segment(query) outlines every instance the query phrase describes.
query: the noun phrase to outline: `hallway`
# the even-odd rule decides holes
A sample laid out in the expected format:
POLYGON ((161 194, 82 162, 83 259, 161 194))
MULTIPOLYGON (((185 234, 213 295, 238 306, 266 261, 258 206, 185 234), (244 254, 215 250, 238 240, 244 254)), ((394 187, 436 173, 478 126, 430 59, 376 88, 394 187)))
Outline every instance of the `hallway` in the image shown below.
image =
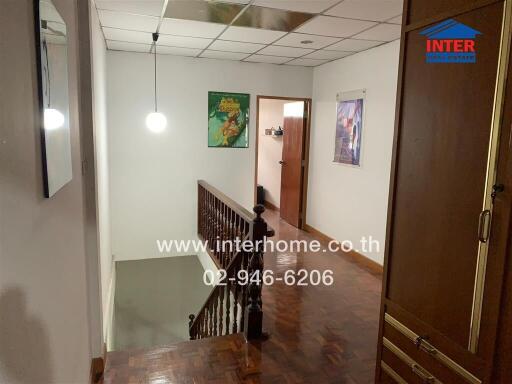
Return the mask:
MULTIPOLYGON (((315 253, 265 253, 265 269, 272 269, 276 276, 283 276, 286 270, 333 270, 334 284, 330 286, 288 286, 282 281, 263 288, 264 329, 271 338, 260 343, 246 344, 241 334, 206 339, 153 349, 112 352, 108 354, 105 381, 110 384, 149 383, 328 383, 366 384, 373 382, 376 354, 381 276, 356 263, 351 257, 325 251, 315 253)), ((299 230, 280 220, 276 212, 268 211, 263 214, 269 225, 275 229, 275 240, 310 240, 315 238, 309 233, 299 230)))

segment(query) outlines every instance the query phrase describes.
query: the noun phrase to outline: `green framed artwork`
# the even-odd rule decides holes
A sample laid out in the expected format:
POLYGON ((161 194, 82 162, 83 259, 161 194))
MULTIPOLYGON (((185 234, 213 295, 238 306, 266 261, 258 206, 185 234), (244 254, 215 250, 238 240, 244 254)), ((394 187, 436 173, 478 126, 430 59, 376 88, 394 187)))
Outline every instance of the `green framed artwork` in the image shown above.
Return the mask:
POLYGON ((208 147, 215 147, 238 148, 248 148, 249 120, 250 94, 217 92, 209 91, 208 96, 208 147))

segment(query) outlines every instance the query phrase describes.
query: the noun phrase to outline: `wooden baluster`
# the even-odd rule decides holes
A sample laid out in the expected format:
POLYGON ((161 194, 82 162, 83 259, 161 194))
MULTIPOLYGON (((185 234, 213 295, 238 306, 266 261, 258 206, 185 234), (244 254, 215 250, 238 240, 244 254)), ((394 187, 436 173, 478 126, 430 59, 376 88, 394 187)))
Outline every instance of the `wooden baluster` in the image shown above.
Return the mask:
POLYGON ((234 294, 233 305, 233 316, 232 333, 237 333, 238 331, 238 299, 239 287, 238 276, 235 276, 234 291, 233 296, 234 294))
POLYGON ((194 321, 195 317, 195 315, 191 314, 189 316, 189 332, 190 340, 194 340, 195 338, 195 334, 193 326, 194 321))
MULTIPOLYGON (((222 209, 222 223, 221 242, 221 246, 224 247, 224 241, 227 239, 226 234, 226 208, 227 210, 226 204, 223 204, 222 209)), ((222 264, 225 269, 227 265, 227 254, 226 249, 222 249, 222 264)))
MULTIPOLYGON (((237 238, 236 237, 234 233, 234 223, 235 215, 233 210, 230 210, 230 223, 229 228, 230 232, 229 236, 232 241, 233 241, 237 238)), ((231 261, 236 253, 235 245, 233 242, 233 247, 230 253, 230 261, 231 261)))
POLYGON ((218 296, 217 298, 218 291, 216 290, 212 298, 213 302, 212 306, 213 308, 213 314, 214 318, 213 327, 213 336, 217 336, 218 335, 217 331, 218 319, 218 300, 217 302, 218 296))
POLYGON ((231 284, 229 280, 226 283, 226 334, 229 334, 230 318, 230 314, 231 310, 230 306, 231 296, 231 284))
POLYGON ((209 302, 209 306, 208 304, 209 310, 209 325, 208 336, 210 336, 210 338, 213 334, 213 302, 209 302))
POLYGON ((219 335, 222 336, 223 334, 223 317, 224 307, 223 309, 224 302, 225 290, 225 286, 221 286, 220 290, 220 294, 219 317, 219 335))
POLYGON ((203 195, 203 190, 201 186, 199 184, 198 186, 198 203, 197 207, 198 227, 198 233, 202 234, 202 227, 203 223, 202 218, 202 207, 203 199, 202 201, 203 195))
MULTIPOLYGON (((245 328, 245 310, 247 303, 247 288, 248 284, 244 284, 241 288, 241 298, 242 302, 241 306, 242 308, 240 326, 241 324, 241 330, 239 331, 243 332, 245 328)), ((244 252, 242 256, 241 266, 240 266, 239 270, 246 270, 247 272, 248 262, 248 257, 247 253, 244 252)))
MULTIPOLYGON (((248 291, 248 303, 245 309, 245 335, 248 340, 262 338, 262 324, 263 316, 261 295, 262 289, 262 284, 261 279, 255 279, 249 284, 248 291)), ((265 237, 267 230, 267 224, 261 216, 265 209, 262 205, 256 205, 252 210, 257 214, 252 223, 252 240, 255 245, 265 237)), ((249 275, 260 272, 260 278, 262 278, 263 268, 263 250, 260 243, 259 246, 254 248, 249 261, 249 275)))

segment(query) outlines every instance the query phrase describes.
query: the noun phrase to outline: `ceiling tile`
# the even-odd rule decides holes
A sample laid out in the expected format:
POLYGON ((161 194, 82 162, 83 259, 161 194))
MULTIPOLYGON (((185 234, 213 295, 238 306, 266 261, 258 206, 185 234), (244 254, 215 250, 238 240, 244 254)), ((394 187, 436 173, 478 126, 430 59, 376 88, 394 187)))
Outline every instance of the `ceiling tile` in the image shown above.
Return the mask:
POLYGON ((158 45, 157 52, 159 54, 167 54, 181 56, 196 56, 202 51, 201 49, 185 48, 181 47, 159 46, 158 45))
POLYGON ((262 63, 281 64, 286 62, 292 59, 293 58, 283 57, 274 56, 258 55, 253 55, 243 60, 245 61, 262 63))
POLYGON ((322 12, 331 6, 340 1, 338 0, 273 0, 255 0, 254 5, 258 6, 274 8, 295 11, 299 12, 314 13, 318 13, 322 12))
POLYGON ((158 45, 161 45, 175 47, 181 47, 203 49, 205 48, 214 40, 210 39, 200 38, 168 35, 160 34, 158 41, 158 45))
POLYGON ((313 17, 313 14, 296 12, 264 7, 251 6, 241 14, 233 23, 234 26, 239 26, 256 28, 290 32, 313 17))
POLYGON ((163 8, 164 0, 95 0, 96 5, 99 10, 107 10, 118 11, 135 14, 141 15, 154 16, 160 16, 162 12, 163 8))
POLYGON ((339 38, 330 37, 304 34, 296 33, 291 33, 278 40, 275 44, 294 47, 312 48, 317 49, 321 48, 339 41, 339 38), (309 43, 301 43, 304 41, 309 43))
POLYGON ((313 49, 309 49, 290 47, 286 47, 280 46, 272 45, 265 48, 258 52, 259 54, 276 56, 293 57, 298 57, 314 51, 313 49))
POLYGON ((209 48, 216 50, 222 51, 237 52, 249 53, 253 53, 265 47, 265 44, 248 43, 240 42, 229 41, 219 40, 215 40, 209 48))
POLYGON ((326 49, 330 50, 349 51, 353 51, 355 52, 368 49, 382 44, 385 42, 379 41, 360 40, 352 39, 345 39, 337 43, 326 48, 326 49))
POLYGON ((224 24, 230 24, 243 8, 243 4, 191 0, 169 0, 164 16, 167 18, 171 18, 209 22, 224 24))
POLYGON ((324 50, 319 50, 307 55, 303 57, 305 58, 324 60, 333 60, 345 57, 353 54, 354 52, 332 51, 324 50))
POLYGON ((397 15, 402 12, 403 4, 403 0, 345 0, 327 11, 326 14, 334 16, 366 20, 383 21, 397 15))
POLYGON ((201 55, 200 57, 209 58, 219 59, 236 60, 241 60, 247 57, 249 53, 247 53, 225 52, 212 50, 205 50, 201 55))
POLYGON ((379 39, 380 40, 391 41, 400 38, 401 29, 401 25, 391 24, 380 24, 370 29, 359 34, 354 36, 354 38, 361 39, 375 40, 379 39))
POLYGON ((110 27, 130 30, 151 32, 155 32, 158 26, 159 21, 159 17, 134 15, 132 14, 113 11, 101 10, 99 12, 100 23, 104 27, 110 27))
POLYGON ((299 58, 286 63, 287 65, 304 66, 317 66, 325 63, 329 60, 318 60, 302 58, 299 58))
POLYGON ((149 53, 152 45, 148 44, 131 43, 119 41, 113 41, 107 40, 107 45, 108 49, 113 50, 127 51, 136 52, 142 52, 149 53))
POLYGON ((121 29, 109 28, 103 28, 106 40, 112 40, 128 42, 139 43, 152 44, 152 34, 148 32, 141 32, 125 30, 121 29))
POLYGON ((377 23, 373 22, 347 19, 325 16, 318 16, 297 29, 296 32, 308 33, 318 35, 342 37, 347 37, 362 31, 376 24, 377 23))
POLYGON ((221 39, 226 40, 257 43, 268 44, 273 42, 287 33, 280 31, 275 31, 252 28, 230 26, 220 37, 221 39))
POLYGON ((402 15, 399 15, 386 21, 386 23, 399 24, 401 25, 402 23, 402 15))
POLYGON ((160 33, 164 34, 209 38, 216 38, 224 29, 226 25, 215 23, 210 23, 190 20, 174 19, 164 18, 160 28, 160 33))

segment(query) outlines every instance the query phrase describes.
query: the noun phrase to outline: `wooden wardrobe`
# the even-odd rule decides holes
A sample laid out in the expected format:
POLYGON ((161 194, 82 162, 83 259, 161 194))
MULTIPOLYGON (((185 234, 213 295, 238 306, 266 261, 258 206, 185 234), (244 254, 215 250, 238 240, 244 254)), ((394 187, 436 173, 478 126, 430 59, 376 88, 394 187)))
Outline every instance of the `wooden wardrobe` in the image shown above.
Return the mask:
POLYGON ((512 1, 430 0, 404 0, 404 6, 392 170, 388 214, 385 261, 376 375, 376 383, 440 383, 449 384, 512 383, 512 308, 511 235, 512 165, 512 76, 507 76, 510 72, 510 42, 512 1), (422 31, 450 18, 480 32, 476 37, 476 63, 426 63, 426 37, 422 31))

